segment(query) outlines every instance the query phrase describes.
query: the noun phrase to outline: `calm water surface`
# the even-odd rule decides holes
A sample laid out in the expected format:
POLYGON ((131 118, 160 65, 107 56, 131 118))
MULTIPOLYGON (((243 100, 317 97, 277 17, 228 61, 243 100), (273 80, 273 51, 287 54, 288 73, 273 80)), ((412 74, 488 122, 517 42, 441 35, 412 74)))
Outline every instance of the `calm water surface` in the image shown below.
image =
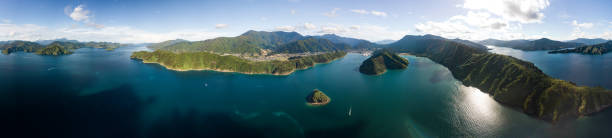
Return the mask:
MULTIPOLYGON (((328 64, 320 64, 313 68, 298 71, 288 76, 250 75, 209 71, 194 71, 180 72, 168 70, 158 65, 142 63, 129 58, 132 51, 147 50, 143 45, 120 48, 111 52, 100 49, 85 48, 76 50, 75 54, 56 57, 22 53, 0 56, 0 102, 1 116, 10 127, 8 132, 27 131, 32 133, 16 133, 23 136, 58 137, 227 137, 438 137, 461 136, 496 137, 581 137, 610 135, 612 126, 612 112, 608 110, 593 116, 552 124, 530 117, 518 111, 502 106, 477 89, 464 86, 454 79, 446 68, 425 58, 405 56, 411 63, 406 70, 392 70, 380 76, 361 75, 357 70, 361 62, 367 58, 358 54, 349 54, 343 58, 328 64), (321 90, 332 98, 332 103, 322 107, 310 107, 305 104, 305 96, 315 88, 321 90)), ((598 57, 572 54, 564 55, 546 55, 541 53, 516 51, 494 48, 493 52, 507 54, 531 61, 551 76, 573 81, 579 84, 612 88, 610 80, 610 54, 598 57)))

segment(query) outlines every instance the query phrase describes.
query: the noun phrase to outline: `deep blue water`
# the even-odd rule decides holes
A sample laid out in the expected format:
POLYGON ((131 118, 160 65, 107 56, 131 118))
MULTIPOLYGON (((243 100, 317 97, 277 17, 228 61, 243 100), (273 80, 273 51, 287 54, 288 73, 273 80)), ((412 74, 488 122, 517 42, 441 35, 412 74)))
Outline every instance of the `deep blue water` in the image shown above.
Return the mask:
MULTIPOLYGON (((358 54, 349 54, 343 58, 328 64, 321 64, 309 69, 298 71, 288 76, 250 75, 209 71, 194 71, 180 72, 168 70, 156 64, 144 64, 138 61, 129 59, 131 52, 146 49, 143 45, 120 48, 111 52, 100 49, 85 48, 76 50, 75 54, 64 56, 40 56, 29 53, 15 53, 8 55, 0 55, 0 118, 6 119, 6 134, 17 134, 23 137, 31 136, 46 137, 351 137, 438 137, 461 136, 484 137, 584 137, 609 135, 612 127, 612 112, 608 110, 592 116, 552 124, 527 116, 519 111, 502 106, 477 89, 464 86, 454 79, 446 68, 425 58, 405 56, 411 63, 406 70, 392 70, 380 76, 361 75, 357 70, 361 62, 367 58, 358 54), (305 96, 315 88, 321 90, 332 98, 331 104, 321 107, 310 107, 305 104, 305 96), (348 115, 349 108, 353 112, 348 115)), ((552 76, 569 80, 586 85, 601 85, 610 89, 609 75, 589 75, 587 79, 564 74, 604 72, 609 68, 609 54, 601 59, 583 55, 544 55, 541 60, 535 55, 522 58, 533 62, 545 72, 552 76), (560 62, 569 57, 578 56, 586 62, 572 62, 572 66, 589 66, 587 70, 572 68, 560 68, 555 64, 547 64, 549 56, 555 56, 560 62), (594 62, 602 62, 603 66, 590 66, 594 62)), ((530 55, 528 51, 521 55, 530 55)))

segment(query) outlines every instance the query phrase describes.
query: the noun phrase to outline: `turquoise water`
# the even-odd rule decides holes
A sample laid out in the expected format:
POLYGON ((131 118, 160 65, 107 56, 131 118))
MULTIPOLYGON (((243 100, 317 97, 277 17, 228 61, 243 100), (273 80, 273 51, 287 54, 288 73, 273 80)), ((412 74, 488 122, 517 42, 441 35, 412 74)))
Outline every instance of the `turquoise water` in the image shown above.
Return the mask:
MULTIPOLYGON (((146 64, 128 58, 132 51, 147 50, 143 45, 120 48, 111 52, 100 49, 85 48, 76 50, 75 54, 56 57, 22 53, 0 56, 0 99, 3 112, 1 118, 6 118, 12 128, 37 133, 18 133, 23 136, 82 137, 243 137, 433 137, 466 136, 489 137, 516 137, 603 136, 611 133, 612 112, 608 111, 591 116, 552 124, 527 116, 519 111, 502 106, 477 89, 464 86, 453 78, 446 68, 425 58, 405 56, 411 63, 406 70, 391 70, 380 76, 363 75, 356 70, 366 57, 352 53, 343 58, 328 64, 320 64, 312 68, 299 71, 287 76, 249 75, 208 71, 194 71, 180 72, 168 70, 156 64, 146 64), (321 107, 310 107, 305 104, 305 96, 315 88, 321 90, 332 98, 331 104, 321 107)), ((594 80, 607 81, 605 76, 594 76, 594 80)), ((599 81, 588 81, 583 83, 597 86, 599 81)), ((542 67, 546 73, 555 68, 542 67)), ((536 63, 539 67, 549 65, 536 63)))

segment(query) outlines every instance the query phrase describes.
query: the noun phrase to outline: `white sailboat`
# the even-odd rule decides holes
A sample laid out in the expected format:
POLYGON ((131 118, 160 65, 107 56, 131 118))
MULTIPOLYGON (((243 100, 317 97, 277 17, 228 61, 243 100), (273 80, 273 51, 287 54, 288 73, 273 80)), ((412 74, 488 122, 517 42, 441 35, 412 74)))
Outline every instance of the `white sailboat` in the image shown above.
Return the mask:
POLYGON ((350 117, 352 114, 352 107, 353 106, 349 107, 348 116, 350 117))

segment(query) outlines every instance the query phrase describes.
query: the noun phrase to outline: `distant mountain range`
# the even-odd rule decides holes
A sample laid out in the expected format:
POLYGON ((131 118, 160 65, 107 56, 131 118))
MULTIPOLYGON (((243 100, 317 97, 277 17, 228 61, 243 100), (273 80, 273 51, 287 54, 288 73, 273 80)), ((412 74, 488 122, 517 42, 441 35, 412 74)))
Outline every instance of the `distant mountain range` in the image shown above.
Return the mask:
POLYGON ((507 47, 517 49, 528 51, 547 50, 555 50, 567 48, 572 48, 586 45, 582 43, 568 42, 564 42, 552 40, 545 38, 541 38, 543 39, 531 40, 513 40, 505 41, 507 40, 488 39, 477 42, 484 45, 491 45, 503 47, 507 47))

